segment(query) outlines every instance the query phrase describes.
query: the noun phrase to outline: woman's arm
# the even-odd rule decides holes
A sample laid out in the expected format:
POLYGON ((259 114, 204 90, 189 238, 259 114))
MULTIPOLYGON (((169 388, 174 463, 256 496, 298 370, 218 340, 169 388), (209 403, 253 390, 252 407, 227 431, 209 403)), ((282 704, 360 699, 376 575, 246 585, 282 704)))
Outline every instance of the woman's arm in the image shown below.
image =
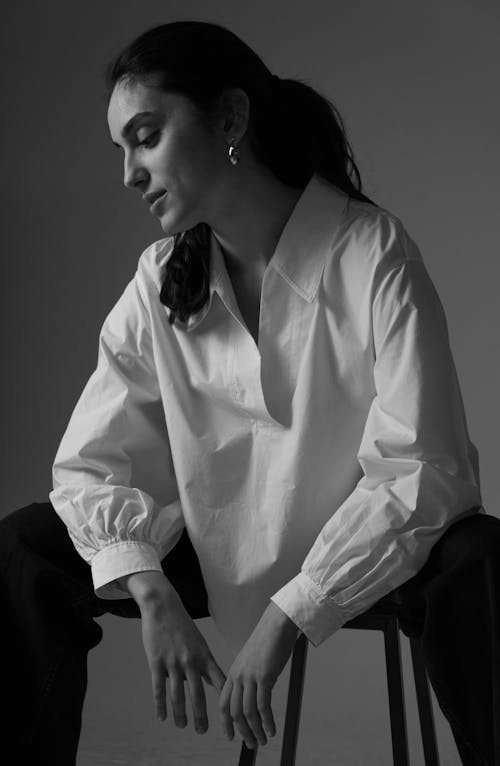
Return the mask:
POLYGON ((450 348, 446 320, 442 305, 417 249, 401 227, 393 223, 387 236, 378 235, 378 240, 389 243, 378 264, 371 294, 371 307, 375 360, 373 373, 376 392, 369 410, 357 457, 364 474, 353 491, 324 526, 303 563, 300 573, 273 596, 273 600, 306 634, 314 645, 318 645, 337 629, 419 571, 427 559, 433 546, 450 524, 474 507, 481 507, 477 453, 469 440, 460 388, 450 348))
POLYGON ((56 456, 53 470, 54 488, 50 495, 53 506, 66 525, 76 549, 91 566, 96 595, 105 598, 134 598, 140 607, 143 642, 151 674, 155 709, 160 718, 166 718, 166 686, 168 682, 174 719, 177 726, 186 726, 184 682, 188 682, 195 726, 200 733, 208 726, 203 680, 221 691, 226 677, 215 661, 205 640, 186 610, 179 596, 162 571, 161 560, 176 543, 184 525, 153 354, 146 290, 138 271, 105 321, 100 334, 98 364, 74 410, 56 456))
POLYGON ((136 274, 104 322, 100 335, 97 367, 84 389, 75 407, 59 447, 53 466, 53 489, 50 499, 55 509, 67 526, 69 534, 78 552, 91 566, 96 595, 105 598, 126 598, 129 594, 119 585, 119 578, 134 572, 153 570, 161 574, 161 560, 177 541, 184 526, 162 403, 154 363, 149 318, 140 275, 136 274))
POLYGON ((138 572, 120 578, 120 585, 131 595, 141 608, 149 603, 153 603, 171 595, 171 592, 175 590, 163 573, 153 570, 148 571, 138 572))

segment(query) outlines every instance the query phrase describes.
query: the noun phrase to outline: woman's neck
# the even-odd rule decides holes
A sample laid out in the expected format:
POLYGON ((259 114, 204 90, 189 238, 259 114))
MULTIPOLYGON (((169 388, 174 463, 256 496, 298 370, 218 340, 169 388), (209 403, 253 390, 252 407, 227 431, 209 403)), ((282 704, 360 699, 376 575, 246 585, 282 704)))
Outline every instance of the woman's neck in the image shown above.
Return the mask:
POLYGON ((212 224, 212 230, 221 247, 229 271, 236 277, 254 276, 258 278, 262 276, 275 250, 283 230, 304 190, 285 185, 270 172, 247 172, 245 176, 241 175, 229 194, 230 200, 216 223, 212 224))

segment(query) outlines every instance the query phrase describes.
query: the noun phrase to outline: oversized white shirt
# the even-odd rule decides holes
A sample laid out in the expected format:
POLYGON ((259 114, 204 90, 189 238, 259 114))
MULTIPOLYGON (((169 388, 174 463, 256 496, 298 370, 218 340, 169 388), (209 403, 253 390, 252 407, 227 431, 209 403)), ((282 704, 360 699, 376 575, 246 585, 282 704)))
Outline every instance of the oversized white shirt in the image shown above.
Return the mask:
POLYGON ((210 296, 204 307, 184 324, 169 325, 167 308, 158 300, 164 265, 172 251, 173 237, 151 244, 140 257, 136 273, 105 320, 100 334, 98 363, 73 412, 55 458, 50 499, 80 555, 91 565, 95 595, 112 600, 130 597, 118 579, 137 571, 158 570, 185 526, 200 562, 212 617, 234 653, 244 644, 271 598, 317 646, 346 622, 418 572, 446 527, 475 507, 482 513, 477 450, 470 440, 443 308, 418 249, 397 218, 381 208, 352 200, 314 174, 289 217, 263 277, 257 346, 239 311, 219 244, 212 233, 210 247, 210 296))

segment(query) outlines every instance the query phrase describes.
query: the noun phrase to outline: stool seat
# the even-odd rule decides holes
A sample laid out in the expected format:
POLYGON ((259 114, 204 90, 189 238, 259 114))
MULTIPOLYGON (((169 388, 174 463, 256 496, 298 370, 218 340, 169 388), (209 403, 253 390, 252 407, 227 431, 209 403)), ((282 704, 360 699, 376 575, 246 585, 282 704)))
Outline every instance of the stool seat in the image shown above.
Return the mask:
MULTIPOLYGON (((381 599, 369 609, 343 625, 341 629, 381 630, 384 634, 384 638, 393 760, 394 766, 410 766, 409 756, 401 656, 400 629, 397 613, 397 604, 392 593, 381 599)), ((306 636, 302 633, 297 640, 292 655, 280 766, 294 766, 295 762, 308 644, 306 636)), ((429 683, 425 667, 421 644, 418 638, 409 638, 424 754, 425 766, 439 766, 439 760, 429 683)), ((255 766, 259 747, 249 749, 243 741, 238 766, 255 766)))

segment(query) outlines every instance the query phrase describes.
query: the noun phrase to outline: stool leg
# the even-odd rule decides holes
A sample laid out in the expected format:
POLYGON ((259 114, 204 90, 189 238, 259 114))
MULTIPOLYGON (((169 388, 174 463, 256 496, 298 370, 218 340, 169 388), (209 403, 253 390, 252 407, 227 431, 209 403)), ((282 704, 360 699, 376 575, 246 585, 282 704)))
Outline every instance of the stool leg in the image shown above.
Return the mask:
POLYGON ((397 619, 391 616, 387 621, 384 631, 384 637, 390 714, 392 743, 394 766, 409 766, 409 758, 404 695, 400 640, 397 619))
POLYGON ((293 653, 290 674, 284 731, 281 755, 280 766, 294 766, 295 762, 303 689, 307 654, 308 642, 306 637, 303 633, 296 642, 293 653))
POLYGON ((425 763, 425 766, 439 766, 439 760, 430 689, 420 641, 415 638, 410 638, 410 644, 416 691, 425 763))
POLYGON ((254 766, 256 762, 258 747, 252 748, 247 747, 243 740, 242 744, 238 766, 254 766))

